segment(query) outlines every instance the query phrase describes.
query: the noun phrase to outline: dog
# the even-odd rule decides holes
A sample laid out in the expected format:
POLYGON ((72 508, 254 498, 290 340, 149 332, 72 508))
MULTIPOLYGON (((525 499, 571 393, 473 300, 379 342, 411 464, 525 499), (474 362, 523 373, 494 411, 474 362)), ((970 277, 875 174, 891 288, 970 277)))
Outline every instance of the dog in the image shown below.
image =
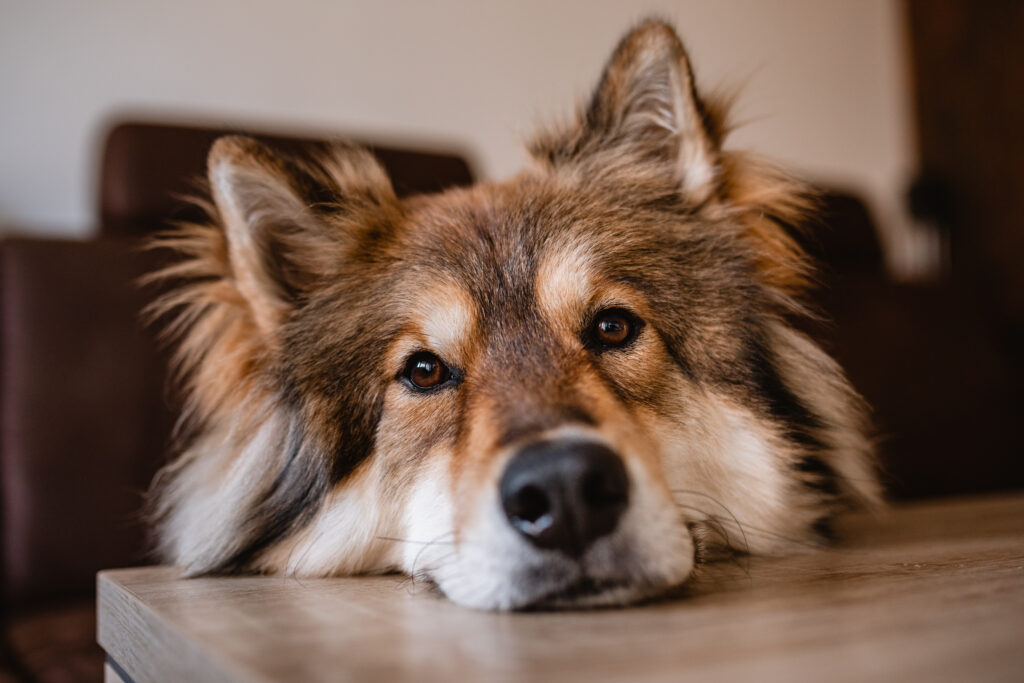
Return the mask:
POLYGON ((401 571, 426 581, 458 604, 490 610, 618 605, 657 598, 684 585, 716 551, 782 555, 825 542, 828 521, 846 507, 877 505, 881 498, 866 408, 835 362, 795 326, 811 270, 789 232, 814 202, 804 185, 754 157, 723 149, 726 109, 699 94, 683 44, 669 24, 649 20, 633 28, 616 47, 589 101, 571 122, 544 130, 527 145, 532 164, 513 179, 398 200, 383 169, 369 152, 346 144, 311 158, 284 158, 244 136, 221 138, 208 155, 209 223, 178 226, 160 242, 182 256, 158 276, 178 283, 153 309, 172 320, 192 436, 154 481, 154 516, 160 553, 188 575, 249 572, 309 577, 401 571))

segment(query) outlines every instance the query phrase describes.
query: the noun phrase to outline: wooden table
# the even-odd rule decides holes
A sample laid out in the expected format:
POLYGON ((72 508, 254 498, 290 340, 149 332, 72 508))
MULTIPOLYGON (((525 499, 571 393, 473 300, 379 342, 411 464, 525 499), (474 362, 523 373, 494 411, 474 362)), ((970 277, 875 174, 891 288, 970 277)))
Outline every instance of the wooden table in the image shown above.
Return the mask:
POLYGON ((706 572, 686 599, 625 609, 583 612, 491 614, 462 608, 399 576, 304 580, 265 577, 179 579, 174 569, 163 567, 115 570, 99 574, 99 641, 109 655, 108 680, 162 681, 335 680, 663 681, 872 680, 1024 681, 1024 495, 898 506, 879 519, 853 515, 839 523, 841 542, 830 551, 793 557, 716 564, 706 572))

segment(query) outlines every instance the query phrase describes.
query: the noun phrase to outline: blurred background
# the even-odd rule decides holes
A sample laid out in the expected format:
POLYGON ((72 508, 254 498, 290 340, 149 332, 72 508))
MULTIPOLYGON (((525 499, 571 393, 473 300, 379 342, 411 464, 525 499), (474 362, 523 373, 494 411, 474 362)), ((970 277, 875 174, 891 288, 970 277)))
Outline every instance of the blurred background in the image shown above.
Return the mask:
POLYGON ((102 653, 94 646, 92 584, 99 568, 146 562, 145 539, 138 512, 149 477, 166 456, 177 398, 166 384, 166 359, 138 313, 157 290, 137 287, 138 276, 160 264, 161 254, 139 252, 138 240, 191 211, 175 195, 190 190, 212 139, 226 131, 247 131, 286 151, 323 138, 348 137, 373 146, 403 193, 511 176, 525 160, 519 144, 534 126, 566 114, 590 90, 615 43, 630 25, 652 13, 676 23, 705 92, 739 92, 728 146, 756 150, 822 187, 822 213, 799 237, 822 264, 822 286, 812 297, 829 321, 807 327, 839 360, 874 409, 886 485, 894 499, 975 494, 1024 486, 1024 439, 1018 426, 1024 387, 1024 135, 1024 3, 962 0, 750 0, 410 2, 180 0, 169 3, 0 0, 0 571, 4 616, 0 679, 91 680, 101 677, 102 653))

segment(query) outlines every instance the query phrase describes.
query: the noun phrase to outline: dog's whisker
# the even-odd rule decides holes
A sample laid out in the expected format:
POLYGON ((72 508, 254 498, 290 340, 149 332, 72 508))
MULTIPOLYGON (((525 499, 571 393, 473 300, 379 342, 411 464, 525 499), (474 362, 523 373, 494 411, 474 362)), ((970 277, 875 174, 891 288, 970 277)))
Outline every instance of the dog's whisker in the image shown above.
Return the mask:
MULTIPOLYGON (((411 570, 415 576, 420 560, 427 549, 440 545, 454 547, 455 545, 453 541, 446 542, 442 542, 439 540, 450 536, 454 536, 454 531, 440 534, 430 541, 424 544, 416 554, 412 561, 411 570)), ((454 550, 449 554, 454 554, 458 550, 454 550)))
MULTIPOLYGON (((704 524, 710 527, 713 531, 717 531, 718 535, 721 536, 727 546, 733 547, 731 538, 725 526, 719 518, 714 515, 708 513, 702 509, 697 507, 676 502, 676 506, 680 508, 693 511, 698 513, 699 518, 693 521, 698 524, 704 524)), ((744 551, 750 551, 748 546, 744 551)))
MULTIPOLYGON (((748 523, 741 525, 734 519, 726 518, 704 512, 710 517, 714 517, 720 524, 734 526, 737 530, 746 532, 746 536, 757 539, 777 540, 814 549, 820 548, 820 544, 797 537, 787 535, 752 525, 748 523)), ((677 507, 682 504, 676 503, 677 507)))
POLYGON ((747 536, 755 538, 779 540, 812 548, 819 548, 820 544, 797 537, 784 534, 747 523, 740 525, 736 517, 726 518, 716 515, 710 513, 706 513, 722 524, 736 527, 739 531, 745 531, 747 536))
MULTIPOLYGON (((817 549, 821 547, 820 543, 801 538, 780 533, 747 524, 745 527, 753 538, 758 538, 772 540, 784 541, 791 544, 803 546, 812 549, 817 549)), ((722 520, 728 523, 729 520, 722 520)))
POLYGON ((379 540, 419 545, 454 545, 455 541, 440 541, 436 540, 432 541, 425 541, 383 536, 375 536, 379 540))
POLYGON ((318 547, 321 541, 326 535, 326 530, 322 529, 317 532, 314 540, 308 543, 296 562, 292 565, 292 560, 295 550, 295 546, 289 551, 288 560, 288 566, 292 567, 297 570, 303 565, 312 553, 314 548, 318 547))
POLYGON ((744 545, 749 552, 750 546, 745 529, 733 512, 719 500, 708 494, 699 491, 687 489, 673 489, 671 493, 681 495, 695 495, 700 496, 710 501, 726 512, 729 517, 735 524, 740 533, 743 537, 744 545))

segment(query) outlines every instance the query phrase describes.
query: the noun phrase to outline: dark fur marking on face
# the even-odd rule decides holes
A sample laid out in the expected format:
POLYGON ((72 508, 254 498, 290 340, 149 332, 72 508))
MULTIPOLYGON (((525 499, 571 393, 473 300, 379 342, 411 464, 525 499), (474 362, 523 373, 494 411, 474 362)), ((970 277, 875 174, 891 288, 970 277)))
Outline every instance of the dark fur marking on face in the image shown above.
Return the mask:
MULTIPOLYGON (((328 297, 311 303, 289 327, 288 343, 290 363, 281 369, 279 380, 287 402, 303 407, 307 421, 317 424, 317 434, 329 455, 328 472, 330 485, 336 485, 372 454, 375 444, 375 434, 383 408, 384 383, 394 379, 382 377, 378 371, 378 346, 389 342, 398 331, 395 321, 386 322, 382 311, 358 317, 345 315, 351 303, 328 297), (337 319, 334 339, 320 321, 331 319, 337 319)), ((374 296, 366 283, 354 283, 346 297, 374 296)))
POLYGON ((837 540, 837 534, 835 529, 834 518, 832 514, 827 514, 814 522, 812 526, 813 531, 823 540, 829 542, 833 542, 837 540))
POLYGON ((670 342, 670 340, 658 330, 658 335, 662 340, 663 344, 667 351, 674 361, 679 370, 688 378, 693 379, 694 372, 690 362, 683 353, 681 346, 670 342))
POLYGON ((287 458, 272 484, 263 493, 259 501, 250 507, 248 514, 240 528, 247 541, 235 552, 224 559, 220 565, 210 568, 210 572, 236 573, 247 570, 252 562, 264 550, 290 532, 304 525, 318 510, 328 489, 328 476, 323 457, 310 452, 315 449, 307 435, 303 433, 302 418, 293 413, 286 441, 287 458))
POLYGON ((747 378, 756 395, 764 401, 770 417, 782 423, 786 427, 785 435, 787 439, 810 450, 824 450, 825 446, 816 434, 822 427, 820 419, 807 408, 784 383, 780 375, 772 351, 764 341, 753 335, 746 340, 745 366, 748 370, 747 378))
POLYGON ((811 412, 784 383, 778 371, 775 359, 766 343, 752 338, 748 351, 748 359, 755 391, 765 401, 771 417, 785 425, 785 437, 808 451, 794 466, 797 471, 810 475, 805 482, 807 486, 829 496, 839 495, 838 473, 818 454, 828 449, 818 435, 822 427, 820 418, 811 412))
POLYGON ((347 422, 343 422, 339 430, 338 445, 334 450, 334 456, 331 461, 330 476, 330 484, 335 485, 349 475, 353 470, 373 453, 375 445, 375 433, 383 408, 383 396, 378 396, 368 405, 353 396, 346 400, 340 400, 337 404, 336 414, 340 419, 344 419, 347 407, 356 404, 352 415, 347 422))
POLYGON ((804 456, 795 464, 794 469, 811 476, 804 481, 807 486, 831 497, 839 496, 838 476, 834 469, 823 460, 819 455, 810 454, 804 456))

